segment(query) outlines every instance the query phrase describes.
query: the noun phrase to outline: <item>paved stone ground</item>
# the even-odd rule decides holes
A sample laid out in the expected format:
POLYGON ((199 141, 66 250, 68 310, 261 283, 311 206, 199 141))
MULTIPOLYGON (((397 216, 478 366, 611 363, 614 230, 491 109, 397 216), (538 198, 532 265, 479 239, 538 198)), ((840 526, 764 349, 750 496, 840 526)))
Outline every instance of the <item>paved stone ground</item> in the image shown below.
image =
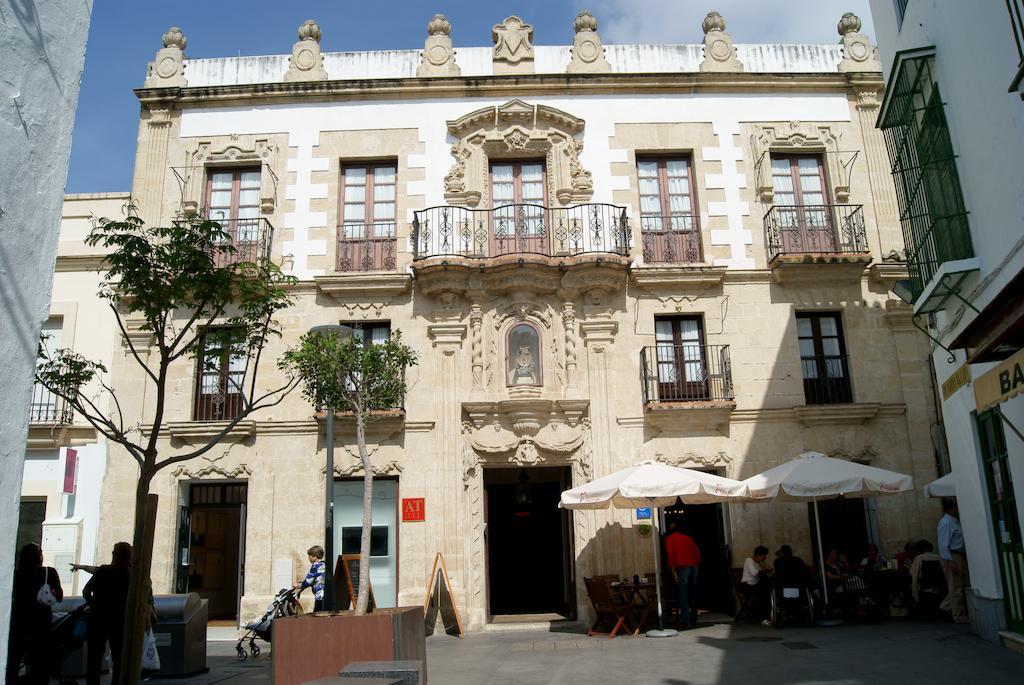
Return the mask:
MULTIPOLYGON (((851 625, 834 628, 789 628, 778 630, 752 625, 710 625, 686 632, 674 638, 660 639, 621 637, 609 640, 572 633, 522 632, 471 634, 464 640, 440 634, 427 639, 430 684, 437 685, 680 685, 754 683, 758 685, 809 684, 858 685, 872 683, 952 683, 974 685, 1024 682, 1024 657, 984 641, 952 623, 899 623, 876 625, 851 625)), ((211 641, 209 649, 209 673, 185 680, 150 680, 150 685, 188 684, 193 685, 271 683, 269 648, 258 659, 236 662, 233 643, 211 641)))

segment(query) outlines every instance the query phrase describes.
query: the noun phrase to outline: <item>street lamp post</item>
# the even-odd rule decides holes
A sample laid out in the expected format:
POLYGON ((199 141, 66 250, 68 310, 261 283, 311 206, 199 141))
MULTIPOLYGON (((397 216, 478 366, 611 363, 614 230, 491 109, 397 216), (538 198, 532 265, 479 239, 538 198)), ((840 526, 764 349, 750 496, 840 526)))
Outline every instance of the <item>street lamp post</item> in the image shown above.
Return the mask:
MULTIPOLYGON (((324 539, 325 559, 324 590, 323 610, 328 611, 334 610, 334 590, 333 575, 334 553, 334 522, 333 511, 334 489, 334 422, 336 407, 330 404, 326 408, 326 458, 325 481, 325 535, 324 539)), ((316 326, 310 329, 310 334, 333 336, 344 339, 352 336, 354 331, 351 327, 338 324, 316 326)))

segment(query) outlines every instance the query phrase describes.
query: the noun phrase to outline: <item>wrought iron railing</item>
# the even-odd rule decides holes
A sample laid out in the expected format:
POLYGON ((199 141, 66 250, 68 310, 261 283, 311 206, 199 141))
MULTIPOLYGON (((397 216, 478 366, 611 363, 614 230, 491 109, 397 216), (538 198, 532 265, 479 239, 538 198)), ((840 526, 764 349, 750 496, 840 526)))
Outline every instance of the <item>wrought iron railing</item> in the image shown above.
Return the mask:
POLYGON ((31 400, 29 422, 35 424, 51 424, 55 423, 64 424, 71 423, 73 414, 64 399, 56 395, 42 384, 37 382, 34 386, 31 400))
POLYGON ((395 271, 397 264, 397 242, 395 221, 366 224, 346 224, 338 227, 336 266, 338 272, 395 271))
POLYGON ((698 263, 703 261, 703 253, 699 217, 695 214, 681 214, 669 216, 642 216, 640 220, 643 257, 644 263, 698 263))
POLYGON ((852 403, 852 395, 847 355, 816 355, 801 357, 802 371, 806 405, 814 405, 852 403))
POLYGON ((769 262, 781 255, 792 254, 843 254, 864 253, 869 251, 863 214, 862 205, 776 205, 770 208, 764 219, 766 247, 769 262))
POLYGON ((214 256, 215 262, 219 267, 245 262, 257 263, 270 260, 273 241, 274 226, 265 218, 215 219, 204 219, 198 217, 194 219, 171 219, 172 223, 179 224, 186 221, 216 221, 228 237, 221 242, 230 245, 235 249, 231 252, 217 251, 214 256))
POLYGON ((470 258, 488 258, 506 255, 533 254, 548 256, 571 256, 592 253, 611 253, 628 256, 630 239, 625 207, 608 204, 587 204, 570 207, 549 208, 538 205, 520 204, 487 209, 441 206, 415 212, 412 230, 413 256, 415 260, 439 256, 456 256, 470 258))
POLYGON ((725 401, 734 399, 734 394, 728 345, 711 345, 689 344, 680 345, 660 344, 644 347, 641 352, 641 368, 644 403, 659 402, 674 402, 725 401))

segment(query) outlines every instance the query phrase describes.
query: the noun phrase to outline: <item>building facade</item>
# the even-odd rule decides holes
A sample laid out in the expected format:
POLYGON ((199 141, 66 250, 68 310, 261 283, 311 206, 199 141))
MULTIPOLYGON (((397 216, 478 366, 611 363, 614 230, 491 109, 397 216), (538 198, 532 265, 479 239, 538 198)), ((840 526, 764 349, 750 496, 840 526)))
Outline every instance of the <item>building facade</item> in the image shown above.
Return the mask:
MULTIPOLYGON (((71 572, 70 563, 91 564, 105 557, 97 551, 101 490, 107 467, 107 440, 61 400, 38 382, 34 387, 28 414, 29 426, 17 532, 17 548, 28 542, 41 542, 47 563, 57 569, 66 594, 79 594, 88 578, 71 572)), ((103 256, 99 249, 84 244, 96 216, 119 217, 130 195, 124 193, 65 195, 61 221, 49 315, 43 326, 46 346, 51 352, 64 347, 109 367, 119 343, 115 327, 108 326, 110 314, 107 301, 97 297, 101 287, 103 256)))
MULTIPOLYGON (((370 343, 398 329, 419 354, 402 407, 382 408, 369 430, 376 480, 371 578, 378 605, 422 603, 436 553, 443 553, 464 623, 478 629, 500 614, 583 615, 588 609, 583 577, 652 572, 650 527, 632 511, 568 512, 557 509, 559 491, 648 458, 744 478, 812 449, 912 474, 921 483, 937 476, 927 339, 912 327, 910 308, 888 292, 908 272, 883 138, 875 126, 884 85, 875 51, 852 14, 841 18, 837 45, 735 45, 717 12, 705 18, 703 45, 602 45, 594 16, 579 14, 570 46, 533 46, 531 25, 514 16, 494 25, 491 47, 453 49, 448 19, 432 18, 423 50, 321 54, 319 25, 304 23, 291 56, 186 59, 183 33, 172 28, 137 95, 143 103, 133 193, 148 222, 196 214, 220 219, 241 250, 265 250, 298 280, 295 305, 281 315, 284 332, 262 355, 273 361, 315 324, 346 322, 370 343)), ((304 569, 306 547, 322 542, 325 435, 321 419, 298 395, 238 426, 214 452, 161 474, 152 486, 160 496, 153 572, 156 591, 196 589, 211 599, 211 616, 251 616, 304 569)), ((774 503, 684 508, 666 514, 690 523, 706 553, 705 605, 724 609, 731 600, 727 570, 758 544, 788 544, 811 559, 811 524, 805 504, 774 503)), ((835 501, 821 515, 826 542, 856 556, 870 540, 891 551, 934 531, 938 505, 910 493, 872 501, 835 501)), ((231 359, 203 367, 183 365, 175 373, 164 452, 210 436, 231 416, 231 359)), ((341 418, 336 442, 335 551, 354 551, 362 488, 351 426, 341 418)), ((150 389, 134 362, 118 353, 112 375, 125 407, 145 407, 150 389)), ((100 548, 131 533, 131 510, 106 497, 100 548)), ((136 468, 130 459, 114 455, 103 487, 130 493, 136 468)), ((257 386, 276 387, 283 379, 273 362, 258 368, 257 386)))
POLYGON ((1016 396, 1024 386, 1024 313, 1021 295, 1024 290, 1024 197, 1017 168, 1024 150, 1022 70, 1024 66, 1024 20, 1020 1, 937 7, 926 2, 878 0, 871 5, 889 85, 879 119, 890 149, 910 265, 907 299, 913 302, 915 319, 935 341, 933 364, 942 392, 941 410, 970 568, 969 609, 977 633, 1024 648, 1024 549, 1019 526, 1024 514, 1024 401, 1016 396))

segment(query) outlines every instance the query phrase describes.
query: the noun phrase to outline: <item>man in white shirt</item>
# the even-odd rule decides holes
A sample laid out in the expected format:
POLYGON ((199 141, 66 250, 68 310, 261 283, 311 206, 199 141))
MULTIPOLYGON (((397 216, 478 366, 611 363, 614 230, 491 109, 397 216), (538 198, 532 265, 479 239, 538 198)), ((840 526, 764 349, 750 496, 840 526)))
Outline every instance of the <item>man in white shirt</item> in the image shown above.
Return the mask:
POLYGON ((769 605, 769 593, 772 587, 767 577, 770 572, 765 565, 768 552, 766 547, 759 545, 755 549, 752 557, 745 558, 741 580, 741 590, 749 598, 754 598, 758 606, 758 611, 762 618, 762 623, 769 624, 767 616, 769 605))
POLYGON ((968 582, 968 572, 963 535, 958 516, 958 508, 955 500, 948 500, 945 506, 945 514, 940 520, 937 527, 938 552, 946 579, 948 592, 939 608, 948 612, 956 623, 969 623, 964 594, 964 589, 968 582))

